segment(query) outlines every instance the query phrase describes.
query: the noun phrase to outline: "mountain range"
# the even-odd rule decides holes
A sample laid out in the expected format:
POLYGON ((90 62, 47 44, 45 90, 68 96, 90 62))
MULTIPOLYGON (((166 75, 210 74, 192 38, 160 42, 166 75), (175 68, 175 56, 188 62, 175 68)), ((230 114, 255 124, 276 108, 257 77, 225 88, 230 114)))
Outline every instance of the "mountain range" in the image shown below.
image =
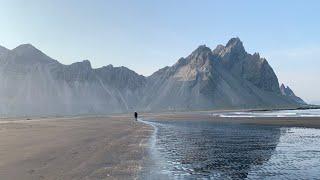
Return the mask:
POLYGON ((199 46, 189 56, 179 59, 174 65, 165 67, 146 77, 139 74, 125 67, 114 67, 110 65, 94 69, 88 60, 67 65, 62 64, 48 56, 30 44, 24 44, 10 50, 0 46, 0 112, 1 116, 20 115, 62 115, 118 113, 136 111, 177 111, 250 108, 293 108, 302 106, 306 104, 302 99, 296 96, 290 88, 283 85, 279 86, 278 78, 265 58, 261 58, 258 53, 250 54, 246 52, 242 42, 239 38, 231 38, 226 45, 219 45, 212 50, 204 45, 199 46))

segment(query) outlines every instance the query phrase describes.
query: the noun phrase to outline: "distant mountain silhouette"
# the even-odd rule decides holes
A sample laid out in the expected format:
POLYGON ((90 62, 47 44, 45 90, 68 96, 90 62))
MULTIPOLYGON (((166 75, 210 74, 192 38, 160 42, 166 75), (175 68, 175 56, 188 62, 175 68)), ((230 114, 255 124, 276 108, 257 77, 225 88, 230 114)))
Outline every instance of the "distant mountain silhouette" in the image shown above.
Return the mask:
POLYGON ((148 111, 191 110, 202 110, 222 108, 258 108, 297 107, 305 103, 300 98, 287 94, 287 90, 280 89, 277 77, 266 59, 262 58, 256 53, 252 55, 246 52, 239 38, 232 38, 225 46, 219 45, 213 51, 204 45, 200 46, 185 58, 181 58, 173 66, 162 68, 146 78, 125 67, 114 67, 110 65, 101 68, 93 69, 89 61, 85 60, 68 65, 64 65, 49 57, 39 50, 29 44, 21 45, 11 51, 0 46, 0 114, 5 115, 61 115, 84 114, 98 114, 128 112, 133 110, 148 111))

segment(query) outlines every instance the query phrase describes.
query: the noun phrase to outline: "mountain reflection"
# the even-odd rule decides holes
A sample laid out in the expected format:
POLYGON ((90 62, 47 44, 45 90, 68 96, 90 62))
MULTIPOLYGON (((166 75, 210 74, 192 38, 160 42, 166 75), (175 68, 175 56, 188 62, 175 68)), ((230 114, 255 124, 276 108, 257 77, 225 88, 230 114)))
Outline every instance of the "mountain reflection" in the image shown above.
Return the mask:
POLYGON ((170 174, 167 175, 177 178, 209 178, 242 179, 246 178, 251 167, 255 165, 260 165, 269 160, 279 141, 280 135, 280 128, 276 127, 232 124, 226 124, 203 121, 162 121, 160 122, 154 121, 153 124, 158 128, 156 136, 155 149, 157 154, 158 162, 162 162, 161 166, 161 170, 170 174))

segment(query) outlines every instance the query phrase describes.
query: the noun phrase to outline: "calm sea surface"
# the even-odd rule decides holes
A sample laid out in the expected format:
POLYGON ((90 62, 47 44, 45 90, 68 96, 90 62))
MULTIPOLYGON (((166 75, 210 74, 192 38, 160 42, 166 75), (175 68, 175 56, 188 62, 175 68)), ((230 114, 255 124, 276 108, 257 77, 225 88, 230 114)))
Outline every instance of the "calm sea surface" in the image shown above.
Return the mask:
POLYGON ((150 140, 151 147, 150 152, 152 160, 146 163, 146 167, 141 174, 141 179, 320 179, 320 130, 307 128, 283 128, 272 126, 243 125, 228 123, 219 123, 199 120, 189 121, 159 121, 155 120, 146 122, 154 127, 154 134, 150 140))

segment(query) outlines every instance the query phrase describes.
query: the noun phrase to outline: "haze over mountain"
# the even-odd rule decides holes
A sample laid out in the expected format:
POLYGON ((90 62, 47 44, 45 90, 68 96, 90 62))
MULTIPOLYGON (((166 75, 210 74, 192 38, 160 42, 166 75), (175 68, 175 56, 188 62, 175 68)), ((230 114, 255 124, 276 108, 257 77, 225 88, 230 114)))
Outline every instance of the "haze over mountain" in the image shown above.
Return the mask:
POLYGON ((90 62, 86 60, 68 65, 64 65, 46 55, 36 48, 29 44, 21 45, 12 50, 0 47, 0 114, 5 115, 61 115, 84 114, 100 114, 126 112, 135 110, 146 111, 191 110, 200 110, 229 108, 263 108, 298 107, 306 103, 299 98, 281 86, 280 90, 278 79, 268 62, 257 53, 252 55, 246 52, 242 43, 239 38, 233 38, 224 46, 219 44, 213 51, 204 45, 200 46, 185 58, 181 58, 172 66, 163 68, 147 77, 140 75, 125 67, 114 67, 110 65, 96 69, 92 68, 90 62))

